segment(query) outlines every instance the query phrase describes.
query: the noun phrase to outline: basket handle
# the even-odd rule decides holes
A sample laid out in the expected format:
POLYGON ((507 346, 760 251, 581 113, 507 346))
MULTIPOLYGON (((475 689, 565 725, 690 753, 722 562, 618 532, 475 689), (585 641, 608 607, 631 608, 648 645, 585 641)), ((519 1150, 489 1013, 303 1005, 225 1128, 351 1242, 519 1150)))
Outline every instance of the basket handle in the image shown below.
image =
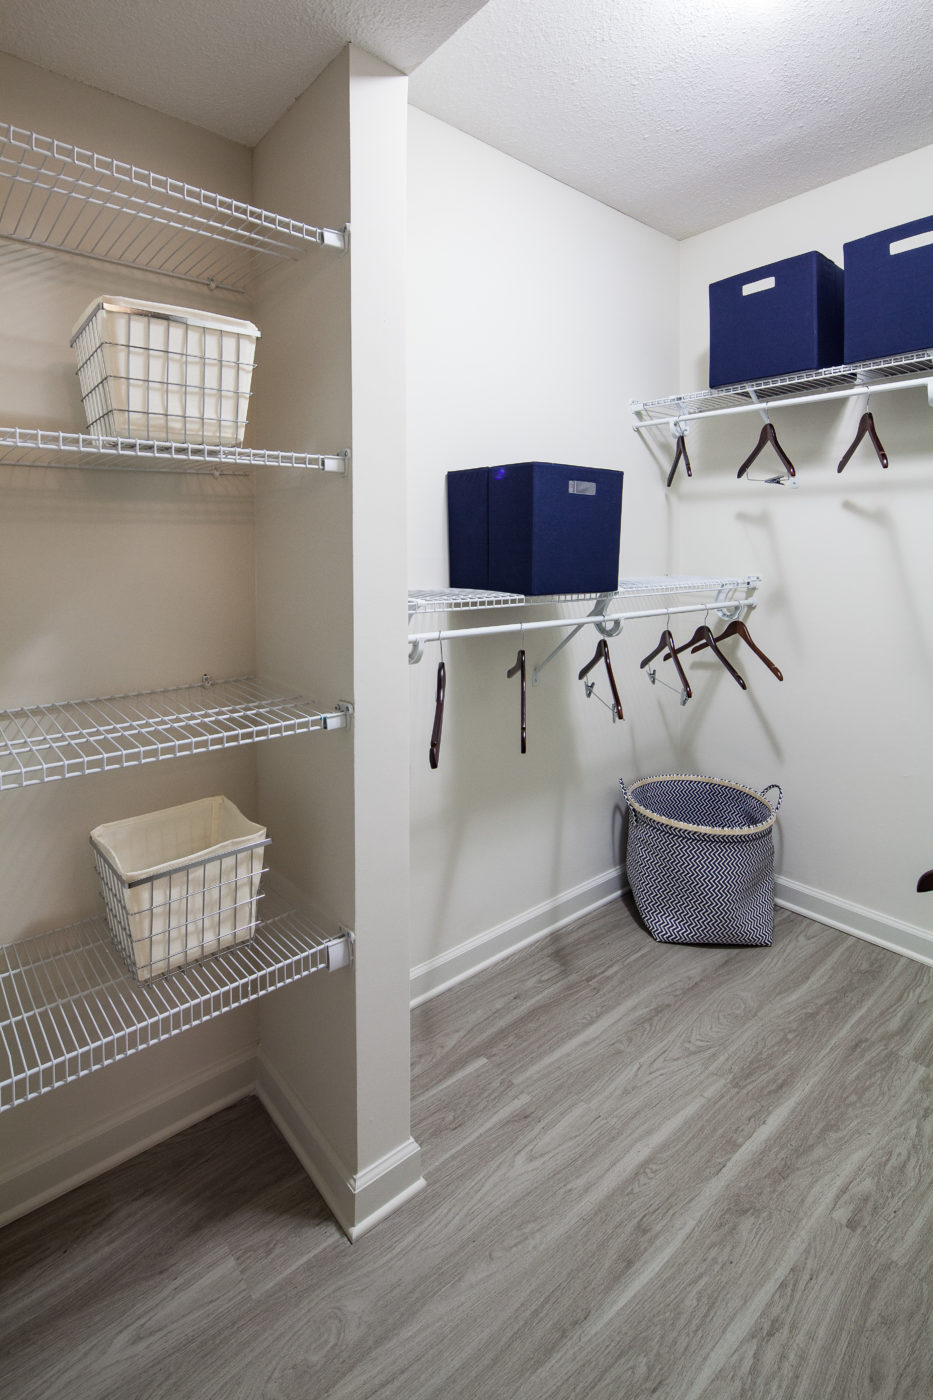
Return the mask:
POLYGON ((782 789, 777 783, 766 786, 759 794, 763 799, 767 793, 773 790, 777 790, 778 796, 777 801, 773 808, 775 816, 779 810, 783 797, 782 789))
POLYGON ((629 816, 629 820, 632 826, 636 825, 637 819, 635 809, 630 802, 628 792, 625 785, 624 780, 620 778, 619 783, 621 789, 628 809, 629 816))

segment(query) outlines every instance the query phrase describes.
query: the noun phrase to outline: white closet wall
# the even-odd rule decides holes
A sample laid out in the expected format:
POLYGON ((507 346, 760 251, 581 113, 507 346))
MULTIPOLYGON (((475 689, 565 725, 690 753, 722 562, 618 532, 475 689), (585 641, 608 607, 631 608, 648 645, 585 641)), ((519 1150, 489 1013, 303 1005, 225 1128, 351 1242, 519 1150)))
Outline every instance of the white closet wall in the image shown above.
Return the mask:
MULTIPOLYGON (((631 623, 611 646, 627 719, 619 725, 582 696, 575 672, 593 652, 595 633, 580 636, 528 692, 529 754, 518 754, 516 681, 506 681, 518 638, 489 638, 446 643, 447 700, 440 768, 428 767, 438 646, 412 669, 412 994, 423 995, 619 887, 615 779, 677 766, 762 786, 779 780, 787 794, 778 829, 778 897, 793 907, 921 957, 930 957, 933 905, 914 888, 933 858, 928 792, 933 771, 930 500, 933 417, 922 388, 878 396, 871 405, 892 463, 886 474, 863 448, 839 477, 835 469, 865 405, 857 401, 774 411, 774 422, 799 471, 798 491, 736 482, 736 469, 759 435, 757 416, 693 423, 687 442, 696 473, 664 490, 674 442, 668 434, 634 435, 628 402, 706 387, 709 281, 815 247, 841 263, 843 241, 929 213, 933 151, 920 151, 678 245, 413 109, 409 118, 409 587, 446 584, 445 471, 537 457, 625 469, 622 573, 762 574, 751 630, 787 677, 782 685, 748 652, 737 657, 750 688, 743 694, 712 659, 689 658, 696 694, 683 711, 672 694, 652 692, 637 664, 657 638, 655 623, 631 623)), ((527 644, 532 665, 560 635, 540 634, 527 644)), ((697 619, 682 619, 674 632, 686 636, 697 619)))
MULTIPOLYGON (((447 586, 445 473, 452 469, 536 459, 624 470, 622 573, 660 574, 670 568, 671 510, 659 475, 632 429, 627 400, 635 393, 662 394, 677 375, 677 244, 415 109, 410 109, 408 305, 409 588, 447 586)), ((520 638, 479 638, 445 643, 447 702, 439 768, 428 768, 438 646, 428 645, 421 663, 410 668, 412 793, 412 960, 416 996, 619 889, 618 778, 652 771, 675 751, 682 713, 674 695, 653 690, 637 666, 660 632, 660 623, 632 621, 610 646, 626 719, 613 725, 608 710, 585 697, 576 673, 594 653, 598 635, 589 628, 566 648, 532 688, 529 670, 566 635, 560 631, 528 634, 528 753, 519 754, 518 680, 506 680, 520 638)))
MULTIPOLYGON (((709 662, 697 666, 712 682, 690 706, 684 733, 688 767, 760 783, 778 780, 786 793, 779 823, 779 898, 805 912, 930 960, 933 956, 933 899, 916 893, 917 878, 933 864, 930 788, 933 775, 933 470, 933 411, 922 386, 876 396, 869 404, 891 464, 885 472, 865 442, 839 476, 835 465, 851 441, 865 404, 861 399, 773 410, 773 423, 798 472, 798 491, 736 481, 735 471, 759 436, 758 415, 694 423, 688 439, 695 477, 678 485, 677 568, 701 570, 714 558, 724 569, 753 562, 765 578, 760 608, 750 622, 754 637, 785 672, 784 684, 776 684, 750 653, 738 653, 754 693, 745 696, 709 662)), ((681 364, 679 378, 665 393, 704 388, 708 373, 708 283, 813 248, 843 265, 843 242, 931 214, 933 148, 925 148, 684 242, 681 248, 681 364)))

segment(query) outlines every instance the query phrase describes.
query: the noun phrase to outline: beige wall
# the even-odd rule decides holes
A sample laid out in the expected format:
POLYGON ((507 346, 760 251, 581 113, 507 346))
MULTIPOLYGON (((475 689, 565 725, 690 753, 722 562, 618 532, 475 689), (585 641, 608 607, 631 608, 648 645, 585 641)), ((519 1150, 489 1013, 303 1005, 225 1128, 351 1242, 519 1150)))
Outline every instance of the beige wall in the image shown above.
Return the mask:
MULTIPOLYGON (((3 467, 0 472, 1 705, 8 706, 102 695, 249 672, 256 663, 252 496, 245 481, 3 467)), ((151 1135, 178 1125, 164 1101, 176 1093, 178 1114, 203 1112, 250 1081, 239 1066, 254 1053, 255 1011, 250 1007, 2 1116, 1 1216, 75 1175, 94 1171, 151 1135)), ((224 791, 249 815, 256 804, 255 768, 248 749, 3 793, 0 803, 0 899, 5 943, 97 913, 99 901, 87 834, 98 823, 224 791)), ((224 297, 147 275, 2 241, 0 251, 0 423, 78 431, 85 429, 69 343, 73 323, 93 298, 106 291, 248 314, 242 298, 224 297)), ((250 194, 251 157, 247 149, 0 54, 3 120, 243 197, 250 194)))
MULTIPOLYGON (((885 474, 865 443, 840 476, 835 466, 852 438, 865 403, 860 399, 773 411, 775 427, 799 473, 798 491, 736 482, 735 470, 759 437, 758 415, 697 425, 689 435, 695 480, 679 483, 678 566, 687 570, 754 561, 765 579, 752 632, 786 674, 779 686, 748 652, 742 669, 753 688, 747 697, 706 662, 706 692, 685 730, 685 757, 691 769, 783 784, 786 799, 779 824, 779 895, 794 905, 927 958, 933 956, 933 901, 916 893, 917 877, 933 863, 929 792, 933 766, 933 597, 931 410, 922 387, 876 396, 869 403, 891 463, 885 474)), ((930 213, 933 149, 928 147, 684 242, 681 248, 681 385, 685 390, 706 387, 708 339, 707 285, 713 280, 815 248, 842 265, 844 242, 930 213)))

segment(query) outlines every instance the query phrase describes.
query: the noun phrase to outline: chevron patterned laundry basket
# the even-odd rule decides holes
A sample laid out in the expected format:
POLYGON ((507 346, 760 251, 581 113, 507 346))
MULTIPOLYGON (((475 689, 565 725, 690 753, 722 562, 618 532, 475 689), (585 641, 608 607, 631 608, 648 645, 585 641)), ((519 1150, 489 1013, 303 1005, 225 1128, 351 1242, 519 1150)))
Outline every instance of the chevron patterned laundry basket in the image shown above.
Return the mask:
POLYGON ((628 879, 641 916, 654 939, 665 942, 770 946, 773 936, 774 904, 773 828, 783 796, 776 783, 759 793, 734 783, 701 775, 655 775, 621 787, 630 811, 626 862, 628 879), (765 796, 773 790, 778 794, 774 805, 765 796))

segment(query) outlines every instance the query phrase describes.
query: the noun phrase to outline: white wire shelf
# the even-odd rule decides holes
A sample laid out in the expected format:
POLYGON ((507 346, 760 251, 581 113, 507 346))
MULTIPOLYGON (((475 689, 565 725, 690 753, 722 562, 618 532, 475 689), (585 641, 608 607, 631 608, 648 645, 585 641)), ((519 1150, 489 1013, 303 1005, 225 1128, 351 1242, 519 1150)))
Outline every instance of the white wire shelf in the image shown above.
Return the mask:
POLYGON ((239 293, 248 286, 255 255, 294 260, 313 245, 345 249, 348 231, 313 226, 142 168, 0 122, 0 237, 146 270, 239 293))
POLYGON ((611 629, 606 635, 614 635, 623 622, 640 617, 655 617, 678 613, 687 613, 755 606, 753 596, 762 579, 757 575, 720 576, 664 575, 621 579, 615 591, 601 594, 567 594, 536 596, 453 589, 426 590, 409 594, 409 621, 419 614, 456 612, 468 609, 511 607, 548 608, 553 615, 543 619, 412 632, 408 636, 410 663, 415 664, 422 659, 424 643, 492 635, 530 632, 555 628, 581 628, 588 625, 611 629), (593 606, 587 615, 566 615, 555 612, 557 605, 592 602, 593 606), (683 604, 672 603, 669 599, 697 595, 694 601, 683 604), (652 603, 650 607, 634 609, 629 605, 638 600, 652 603))
POLYGON ((526 601, 525 595, 500 592, 492 590, 446 588, 448 589, 422 589, 408 592, 408 618, 420 613, 435 613, 505 607, 523 606, 526 601))
POLYGON ((340 704, 331 712, 320 711, 302 697, 281 694, 250 677, 213 682, 206 678, 201 684, 88 700, 72 701, 0 711, 0 791, 263 741, 311 731, 345 728, 349 722, 351 706, 340 704))
POLYGON ((351 960, 351 936, 345 930, 330 938, 296 912, 275 912, 246 943, 146 985, 135 981, 124 968, 101 917, 0 947, 0 1112, 16 1106, 313 973, 347 966, 351 960))
POLYGON ((207 444, 168 442, 103 437, 52 430, 0 427, 0 465, 180 473, 190 475, 245 475, 254 468, 281 466, 346 474, 350 452, 326 455, 229 447, 207 444))
POLYGON ((621 579, 616 590, 605 593, 541 595, 535 596, 486 590, 454 589, 425 589, 408 592, 408 618, 423 613, 442 613, 490 608, 547 606, 560 603, 623 599, 659 595, 705 592, 754 587, 760 582, 760 577, 751 575, 720 577, 685 575, 663 575, 626 578, 621 579))
POLYGON ((933 349, 874 360, 759 380, 648 401, 632 401, 632 410, 637 420, 634 427, 637 432, 653 426, 681 423, 692 417, 759 411, 775 404, 785 406, 874 392, 882 392, 926 384, 933 393, 933 349))

